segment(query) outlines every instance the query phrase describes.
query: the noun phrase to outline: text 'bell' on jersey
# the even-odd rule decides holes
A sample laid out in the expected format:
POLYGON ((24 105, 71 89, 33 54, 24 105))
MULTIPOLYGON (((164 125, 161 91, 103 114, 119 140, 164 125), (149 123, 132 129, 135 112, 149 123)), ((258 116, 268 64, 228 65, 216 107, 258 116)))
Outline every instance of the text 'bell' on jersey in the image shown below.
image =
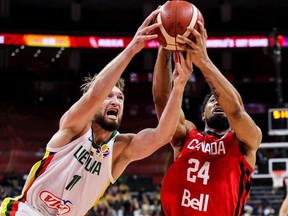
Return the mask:
POLYGON ((168 170, 164 178, 161 190, 161 198, 162 206, 165 216, 209 216, 213 215, 230 216, 240 216, 241 211, 250 191, 250 180, 253 169, 247 162, 241 153, 233 133, 229 130, 224 136, 220 137, 213 133, 202 133, 194 129, 189 132, 187 136, 183 147, 179 155, 168 170))
POLYGON ((113 144, 118 131, 109 142, 95 149, 92 146, 92 133, 90 129, 87 133, 68 144, 60 148, 53 148, 47 147, 46 153, 42 160, 36 163, 32 168, 23 189, 22 195, 16 198, 6 198, 2 205, 2 211, 0 215, 13 215, 10 211, 12 207, 16 213, 19 202, 24 202, 43 215, 53 215, 76 216, 85 215, 90 208, 96 203, 106 190, 110 184, 115 182, 111 173, 113 144))

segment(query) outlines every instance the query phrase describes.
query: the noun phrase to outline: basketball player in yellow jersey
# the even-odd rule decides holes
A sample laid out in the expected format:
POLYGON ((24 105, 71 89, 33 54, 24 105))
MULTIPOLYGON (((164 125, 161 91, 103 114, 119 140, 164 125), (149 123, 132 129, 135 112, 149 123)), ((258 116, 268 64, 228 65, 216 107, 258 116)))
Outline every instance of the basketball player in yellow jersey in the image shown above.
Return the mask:
POLYGON ((85 215, 90 208, 95 205, 110 184, 114 182, 122 173, 130 162, 144 158, 150 155, 159 148, 169 142, 176 129, 180 113, 184 88, 192 72, 186 68, 191 66, 192 62, 186 62, 183 56, 179 56, 181 64, 176 64, 177 70, 174 75, 174 86, 169 100, 157 127, 145 129, 136 134, 129 133, 121 134, 117 131, 122 118, 124 102, 123 82, 120 78, 122 73, 135 54, 142 50, 147 41, 158 38, 153 32, 160 24, 151 24, 159 12, 155 10, 144 21, 127 47, 99 73, 82 86, 84 91, 82 97, 60 118, 59 129, 47 144, 46 152, 42 160, 36 163, 32 168, 25 184, 21 195, 15 198, 7 198, 3 201, 0 212, 1 216, 9 215, 24 216, 48 216, 55 215, 76 216, 85 215))

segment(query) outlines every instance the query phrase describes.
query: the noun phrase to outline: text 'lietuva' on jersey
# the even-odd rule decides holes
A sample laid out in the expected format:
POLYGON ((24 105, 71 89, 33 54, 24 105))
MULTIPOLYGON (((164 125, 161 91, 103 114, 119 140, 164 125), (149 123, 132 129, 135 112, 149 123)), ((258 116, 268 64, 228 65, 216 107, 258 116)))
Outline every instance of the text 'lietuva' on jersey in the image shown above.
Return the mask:
POLYGON ((42 160, 38 162, 33 166, 23 189, 23 194, 16 198, 7 198, 3 201, 2 208, 2 215, 13 215, 8 211, 16 212, 19 205, 24 203, 42 215, 55 215, 76 216, 85 215, 90 208, 98 201, 110 184, 115 182, 111 173, 113 143, 118 132, 116 131, 108 143, 97 148, 92 148, 92 133, 90 129, 87 133, 68 144, 60 148, 53 148, 47 147, 46 153, 42 160))

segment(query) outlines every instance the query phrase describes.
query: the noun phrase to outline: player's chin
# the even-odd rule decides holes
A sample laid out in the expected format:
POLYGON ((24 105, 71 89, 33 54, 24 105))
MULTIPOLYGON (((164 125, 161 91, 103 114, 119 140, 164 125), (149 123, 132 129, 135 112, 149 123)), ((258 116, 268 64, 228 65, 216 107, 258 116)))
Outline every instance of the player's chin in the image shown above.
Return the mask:
POLYGON ((106 118, 107 125, 108 124, 118 124, 118 118, 114 119, 116 118, 106 118))
POLYGON ((118 120, 115 120, 111 121, 106 121, 105 125, 101 125, 104 126, 102 127, 109 131, 111 131, 115 130, 119 128, 119 124, 118 120))

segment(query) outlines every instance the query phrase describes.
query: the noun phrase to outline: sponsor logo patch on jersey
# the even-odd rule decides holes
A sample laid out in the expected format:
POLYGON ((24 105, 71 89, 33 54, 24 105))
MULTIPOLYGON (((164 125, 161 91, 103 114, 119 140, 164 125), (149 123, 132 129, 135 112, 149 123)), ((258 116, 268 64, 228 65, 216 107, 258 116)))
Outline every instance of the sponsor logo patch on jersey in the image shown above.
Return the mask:
POLYGON ((56 216, 61 215, 62 215, 66 214, 71 211, 72 205, 73 205, 71 201, 62 199, 56 196, 50 192, 48 191, 42 191, 39 196, 42 201, 51 209, 53 209, 57 210, 56 216))

